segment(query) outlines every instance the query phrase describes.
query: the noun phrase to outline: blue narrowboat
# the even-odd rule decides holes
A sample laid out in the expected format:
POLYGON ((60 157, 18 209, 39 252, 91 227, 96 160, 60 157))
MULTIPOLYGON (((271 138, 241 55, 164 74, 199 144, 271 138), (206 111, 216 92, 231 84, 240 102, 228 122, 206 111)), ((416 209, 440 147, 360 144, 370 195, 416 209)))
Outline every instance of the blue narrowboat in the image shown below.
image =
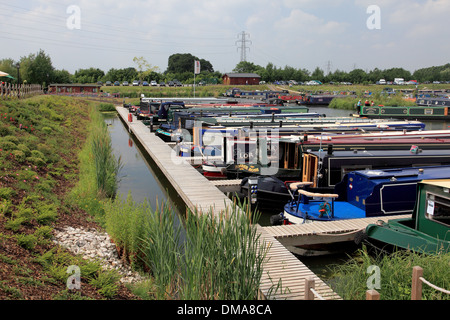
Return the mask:
POLYGON ((284 206, 284 211, 281 215, 285 222, 297 224, 313 221, 328 221, 394 215, 409 214, 413 212, 416 201, 416 190, 418 182, 427 179, 450 178, 450 166, 426 166, 422 167, 415 167, 379 170, 368 170, 356 171, 346 174, 343 180, 335 186, 334 193, 320 193, 310 192, 306 183, 291 184, 291 190, 297 192, 296 197, 284 206))

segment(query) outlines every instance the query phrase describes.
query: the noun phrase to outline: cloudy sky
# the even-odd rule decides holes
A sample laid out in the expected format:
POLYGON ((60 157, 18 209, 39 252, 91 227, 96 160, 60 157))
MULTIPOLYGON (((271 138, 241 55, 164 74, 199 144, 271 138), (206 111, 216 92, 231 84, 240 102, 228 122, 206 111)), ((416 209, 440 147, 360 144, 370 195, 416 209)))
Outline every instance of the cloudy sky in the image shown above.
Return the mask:
POLYGON ((450 63, 450 0, 99 0, 32 0, 12 1, 0 0, 0 59, 9 58, 16 60, 43 49, 51 58, 56 69, 65 69, 72 73, 81 68, 98 67, 106 72, 111 68, 136 67, 132 58, 142 56, 151 64, 158 67, 161 72, 166 70, 169 56, 176 53, 189 53, 211 62, 215 70, 229 73, 241 59, 241 47, 242 32, 246 33, 246 57, 248 61, 265 67, 270 62, 279 67, 290 66, 313 71, 316 67, 333 71, 337 69, 349 71, 356 67, 366 70, 402 67, 413 72, 420 68, 450 63))

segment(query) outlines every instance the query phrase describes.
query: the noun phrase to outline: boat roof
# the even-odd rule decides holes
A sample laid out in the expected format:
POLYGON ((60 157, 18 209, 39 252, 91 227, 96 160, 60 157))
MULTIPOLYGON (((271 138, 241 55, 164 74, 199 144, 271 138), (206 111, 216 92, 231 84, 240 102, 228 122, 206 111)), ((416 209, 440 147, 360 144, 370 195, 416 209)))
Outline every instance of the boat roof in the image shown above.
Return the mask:
POLYGON ((432 180, 424 180, 420 182, 423 184, 432 185, 445 188, 449 188, 450 190, 450 179, 434 179, 432 180))
POLYGON ((395 156, 397 157, 414 156, 420 158, 420 157, 435 156, 446 156, 450 155, 450 150, 442 149, 423 149, 422 151, 416 154, 413 153, 409 150, 355 150, 337 151, 333 151, 333 155, 328 155, 326 151, 314 151, 308 152, 321 157, 337 158, 352 157, 388 157, 390 158, 395 156))
POLYGON ((445 166, 432 166, 414 167, 400 168, 378 169, 374 169, 355 171, 354 174, 357 175, 362 176, 368 179, 381 182, 386 180, 391 181, 394 177, 396 181, 405 179, 408 180, 412 179, 415 180, 419 180, 436 179, 448 177, 450 178, 450 165, 445 166))

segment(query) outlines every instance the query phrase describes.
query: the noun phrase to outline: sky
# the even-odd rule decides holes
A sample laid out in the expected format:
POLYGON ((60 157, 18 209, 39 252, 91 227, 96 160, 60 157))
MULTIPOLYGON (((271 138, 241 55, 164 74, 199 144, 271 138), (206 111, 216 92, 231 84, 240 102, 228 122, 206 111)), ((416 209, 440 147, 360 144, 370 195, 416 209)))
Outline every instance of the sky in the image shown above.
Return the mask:
POLYGON ((375 68, 384 69, 400 67, 412 72, 421 68, 442 65, 450 62, 450 0, 172 0, 30 0, 12 1, 0 0, 0 59, 11 58, 17 62, 21 57, 44 50, 51 58, 55 69, 65 69, 72 73, 78 70, 92 67, 99 68, 105 72, 112 68, 138 67, 133 61, 134 57, 143 57, 161 72, 166 71, 169 56, 178 53, 188 53, 211 62, 215 70, 223 73, 231 72, 241 60, 243 31, 245 35, 245 51, 246 61, 265 67, 270 63, 279 68, 287 66, 313 71, 317 66, 326 72, 337 70, 350 71, 357 68, 369 71, 375 68))

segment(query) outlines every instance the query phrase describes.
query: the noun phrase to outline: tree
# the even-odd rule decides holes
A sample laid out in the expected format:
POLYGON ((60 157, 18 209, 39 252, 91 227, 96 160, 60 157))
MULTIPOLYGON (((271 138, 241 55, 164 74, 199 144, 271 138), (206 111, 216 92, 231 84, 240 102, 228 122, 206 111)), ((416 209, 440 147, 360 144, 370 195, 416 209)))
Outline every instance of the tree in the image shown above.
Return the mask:
POLYGON ((244 61, 240 61, 233 70, 233 72, 242 73, 257 73, 255 72, 261 68, 261 67, 250 62, 244 61))
POLYGON ((92 67, 88 69, 80 69, 76 71, 75 70, 74 78, 74 82, 79 83, 95 83, 101 80, 105 75, 104 71, 103 71, 98 68, 94 68, 92 67))
POLYGON ((51 59, 42 49, 36 54, 31 54, 27 57, 22 57, 20 61, 21 69, 23 68, 23 82, 25 79, 28 83, 41 84, 48 84, 53 81, 54 73, 54 68, 52 65, 51 59))
POLYGON ((148 77, 151 73, 157 72, 159 69, 159 67, 150 65, 145 58, 141 56, 142 57, 135 57, 133 58, 133 62, 137 64, 138 68, 137 69, 139 81, 143 82, 143 79, 148 77))
POLYGON ((318 67, 316 67, 316 68, 311 75, 311 79, 313 80, 317 80, 323 82, 325 78, 324 71, 318 67))
POLYGON ((200 61, 201 71, 214 72, 212 65, 209 61, 196 57, 191 54, 174 54, 169 57, 168 62, 168 67, 165 73, 171 73, 176 74, 186 72, 194 73, 194 61, 200 61))

